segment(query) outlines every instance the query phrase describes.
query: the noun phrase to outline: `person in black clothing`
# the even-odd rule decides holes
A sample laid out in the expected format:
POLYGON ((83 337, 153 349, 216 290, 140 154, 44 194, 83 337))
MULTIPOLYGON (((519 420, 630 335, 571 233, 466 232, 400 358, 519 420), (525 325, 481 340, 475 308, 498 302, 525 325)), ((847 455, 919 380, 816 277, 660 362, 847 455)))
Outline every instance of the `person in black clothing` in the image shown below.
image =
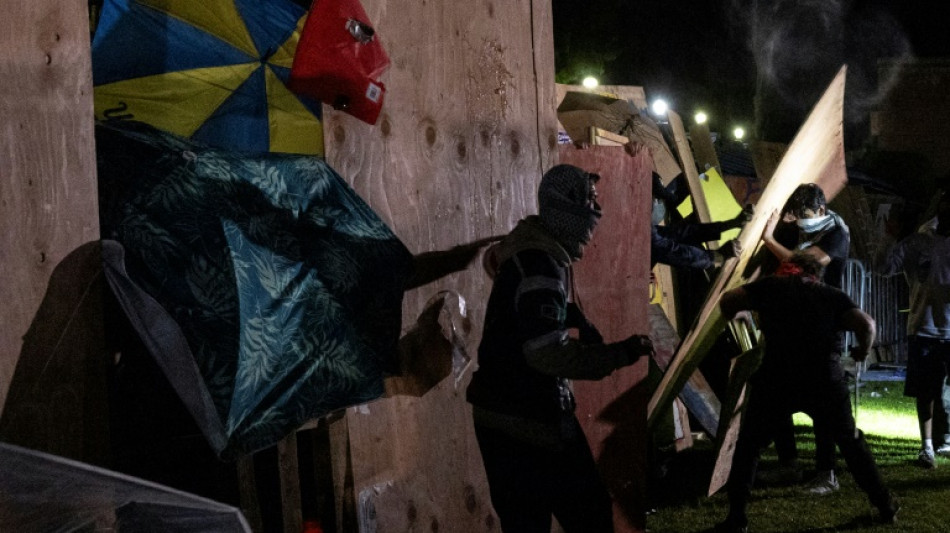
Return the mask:
MULTIPOLYGON (((778 264, 787 259, 798 250, 813 256, 824 268, 823 282, 835 288, 842 288, 842 278, 850 247, 850 233, 848 227, 838 214, 828 209, 824 192, 816 183, 801 184, 794 190, 783 208, 780 221, 778 213, 773 213, 766 225, 762 238, 765 246, 773 255, 778 264)), ((835 472, 835 447, 829 431, 816 422, 814 427, 815 435, 815 462, 816 474, 804 487, 805 492, 815 495, 826 495, 837 491, 839 486, 835 472)), ((788 415, 778 426, 775 437, 775 445, 780 467, 764 479, 775 481, 797 481, 801 479, 792 416, 788 415)), ((836 350, 842 352, 843 343, 840 338, 836 350)))
POLYGON ((823 267, 812 255, 798 251, 781 265, 774 275, 765 277, 723 294, 719 305, 727 320, 746 310, 757 312, 766 346, 762 364, 749 380, 749 396, 736 445, 728 485, 730 509, 726 520, 716 526, 715 532, 746 532, 748 522, 746 511, 761 450, 772 441, 777 421, 794 412, 803 411, 829 429, 856 482, 879 510, 881 522, 894 523, 899 508, 893 496, 885 486, 861 431, 857 428, 852 414, 847 381, 836 348, 839 331, 854 330, 857 345, 851 355, 860 362, 866 357, 875 337, 875 324, 872 318, 860 310, 843 291, 819 282, 823 267))
POLYGON ((498 265, 486 311, 483 334, 478 351, 478 366, 466 393, 472 406, 475 432, 484 463, 492 502, 504 532, 550 532, 552 513, 566 532, 612 532, 612 501, 597 470, 592 453, 574 413, 575 402, 567 379, 598 380, 654 351, 647 335, 635 335, 616 343, 604 344, 599 333, 571 300, 571 264, 581 258, 602 213, 596 201, 595 184, 599 177, 572 165, 557 165, 543 175, 538 191, 539 214, 522 219, 504 239, 486 252, 492 257, 485 264, 498 265), (580 339, 570 338, 569 328, 578 328, 580 339))
POLYGON ((682 187, 674 186, 670 188, 664 187, 658 174, 654 172, 652 189, 653 199, 651 222, 651 268, 658 263, 676 267, 696 269, 705 269, 720 265, 724 259, 737 256, 742 252, 738 240, 734 239, 727 242, 717 251, 704 248, 703 243, 720 239, 722 233, 731 229, 740 228, 751 219, 753 212, 752 207, 748 206, 733 219, 721 222, 699 223, 681 221, 669 221, 667 215, 685 196, 676 192, 682 187), (666 220, 666 225, 660 225, 666 220))

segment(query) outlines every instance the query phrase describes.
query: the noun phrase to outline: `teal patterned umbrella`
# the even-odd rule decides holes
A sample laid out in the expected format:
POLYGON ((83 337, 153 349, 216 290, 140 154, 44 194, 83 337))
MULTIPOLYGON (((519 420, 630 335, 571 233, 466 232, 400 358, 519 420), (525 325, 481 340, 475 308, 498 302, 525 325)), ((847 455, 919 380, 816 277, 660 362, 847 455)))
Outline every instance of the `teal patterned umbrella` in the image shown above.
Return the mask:
MULTIPOLYGON (((128 279, 156 302, 181 329, 206 390, 194 392, 209 397, 221 428, 202 428, 222 457, 252 451, 271 445, 305 421, 337 409, 375 399, 383 393, 383 374, 394 365, 401 322, 401 298, 413 258, 396 236, 326 162, 319 157, 276 154, 250 156, 204 147, 135 122, 96 126, 102 235, 123 245, 128 279)), ((155 346, 150 349, 157 358, 170 347, 155 346)), ((195 387, 175 387, 181 397, 195 387)), ((199 425, 208 415, 192 412, 199 425)), ((172 385, 176 386, 174 372, 167 370, 172 385)), ((186 405, 202 405, 202 401, 185 401, 186 405)))

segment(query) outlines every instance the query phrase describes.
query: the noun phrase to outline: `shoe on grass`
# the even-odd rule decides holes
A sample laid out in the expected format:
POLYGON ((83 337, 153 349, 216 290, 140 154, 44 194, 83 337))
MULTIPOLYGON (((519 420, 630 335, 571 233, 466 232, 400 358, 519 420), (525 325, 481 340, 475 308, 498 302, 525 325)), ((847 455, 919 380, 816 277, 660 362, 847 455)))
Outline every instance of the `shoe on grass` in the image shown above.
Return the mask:
POLYGON ((883 504, 879 506, 879 522, 885 524, 897 524, 897 515, 901 508, 898 502, 892 494, 888 492, 887 499, 883 504))
POLYGON ((936 454, 946 457, 950 457, 950 442, 947 442, 938 447, 935 451, 936 454))
POLYGON ((835 492, 839 490, 839 483, 832 469, 827 471, 820 471, 801 489, 807 494, 821 496, 827 495, 835 492))
POLYGON ((921 449, 918 454, 917 460, 917 464, 925 469, 932 469, 936 468, 935 456, 933 450, 921 449))

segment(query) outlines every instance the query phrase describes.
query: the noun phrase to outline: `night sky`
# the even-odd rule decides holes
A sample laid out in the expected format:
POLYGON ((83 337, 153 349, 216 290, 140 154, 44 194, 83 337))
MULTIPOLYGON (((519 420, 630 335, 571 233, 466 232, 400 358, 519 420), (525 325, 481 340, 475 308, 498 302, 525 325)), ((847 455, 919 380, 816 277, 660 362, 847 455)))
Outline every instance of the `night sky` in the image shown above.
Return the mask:
MULTIPOLYGON (((846 128, 859 132, 866 130, 867 112, 884 96, 878 90, 878 59, 895 57, 907 62, 915 57, 950 57, 950 2, 899 0, 844 1, 840 0, 694 0, 686 3, 663 0, 553 0, 557 82, 577 84, 585 74, 597 76, 603 84, 644 86, 649 100, 662 96, 686 119, 701 108, 711 115, 710 126, 715 131, 730 131, 734 125, 743 125, 759 139, 788 143, 842 63, 848 63, 846 90, 846 128)), ((846 132, 846 138, 860 143, 862 135, 846 132)))

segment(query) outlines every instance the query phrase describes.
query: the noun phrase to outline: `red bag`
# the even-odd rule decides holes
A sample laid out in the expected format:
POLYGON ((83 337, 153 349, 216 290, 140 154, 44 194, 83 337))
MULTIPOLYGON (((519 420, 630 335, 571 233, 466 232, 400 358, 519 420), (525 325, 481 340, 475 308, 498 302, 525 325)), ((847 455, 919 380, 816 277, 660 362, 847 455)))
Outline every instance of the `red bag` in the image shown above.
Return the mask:
POLYGON ((385 89, 378 79, 390 64, 389 59, 368 22, 368 18, 358 0, 314 0, 300 37, 294 57, 288 86, 293 92, 318 99, 325 103, 350 114, 370 124, 375 124, 382 107, 385 89))

